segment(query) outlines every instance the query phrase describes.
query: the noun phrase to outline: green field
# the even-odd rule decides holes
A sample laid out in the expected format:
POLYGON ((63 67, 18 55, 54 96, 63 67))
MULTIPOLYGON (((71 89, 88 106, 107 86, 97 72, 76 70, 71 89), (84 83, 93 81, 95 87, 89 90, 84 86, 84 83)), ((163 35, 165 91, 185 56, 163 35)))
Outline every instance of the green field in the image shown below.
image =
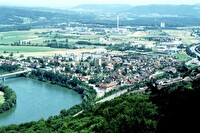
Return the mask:
POLYGON ((43 52, 58 51, 65 51, 66 49, 53 48, 47 47, 42 47, 28 46, 0 46, 0 53, 3 53, 5 51, 11 53, 11 52, 15 53, 19 52, 17 53, 26 53, 39 52, 43 52))
POLYGON ((27 46, 0 46, 0 54, 4 56, 9 56, 12 52, 14 56, 14 57, 18 57, 23 54, 23 55, 27 57, 30 56, 40 57, 45 56, 51 56, 58 53, 66 51, 66 49, 53 48, 47 47, 43 47, 27 46))
MULTIPOLYGON (((28 42, 30 41, 32 45, 33 44, 43 44, 45 40, 50 40, 55 39, 54 36, 59 35, 68 36, 70 37, 71 35, 72 38, 68 38, 69 40, 69 44, 74 44, 78 41, 89 41, 93 43, 98 43, 98 41, 99 35, 77 35, 77 38, 73 38, 75 36, 75 35, 67 33, 68 32, 57 32, 61 30, 57 29, 31 29, 33 30, 25 31, 14 31, 4 32, 0 32, 0 43, 5 44, 10 44, 21 41, 28 42)), ((56 38, 57 41, 65 41, 66 39, 67 38, 62 39, 63 38, 56 38)))
POLYGON ((193 37, 189 34, 191 34, 191 31, 187 30, 189 31, 185 30, 165 30, 166 33, 177 38, 181 38, 183 40, 181 40, 184 44, 188 44, 199 43, 200 41, 200 39, 195 37, 193 37))
POLYGON ((29 31, 14 31, 4 32, 0 32, 0 43, 9 44, 16 42, 23 41, 27 41, 25 42, 31 41, 33 43, 39 43, 37 44, 44 43, 42 42, 46 39, 45 38, 39 37, 33 33, 37 32, 35 31, 37 30, 31 30, 29 31))
POLYGON ((11 52, 13 53, 14 57, 18 57, 22 54, 27 57, 28 56, 40 57, 47 56, 51 56, 57 54, 63 54, 61 55, 68 53, 74 53, 89 52, 93 52, 97 51, 100 47, 95 48, 91 47, 88 47, 80 49, 65 49, 57 48, 43 47, 27 46, 0 46, 0 54, 4 56, 9 56, 11 52))
POLYGON ((185 51, 181 51, 181 52, 177 54, 174 54, 171 56, 175 57, 180 61, 186 62, 187 61, 191 60, 192 58, 188 55, 187 54, 185 51))
POLYGON ((3 91, 2 93, 0 90, 0 103, 1 105, 4 101, 3 91))

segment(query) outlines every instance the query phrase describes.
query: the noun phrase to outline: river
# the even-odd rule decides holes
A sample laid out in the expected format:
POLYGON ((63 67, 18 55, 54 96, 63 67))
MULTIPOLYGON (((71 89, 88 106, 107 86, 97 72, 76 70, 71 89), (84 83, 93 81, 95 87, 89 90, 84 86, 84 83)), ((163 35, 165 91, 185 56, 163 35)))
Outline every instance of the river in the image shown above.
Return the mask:
POLYGON ((8 111, 2 114, 0 114, 0 126, 8 125, 13 124, 18 124, 32 121, 36 121, 42 118, 46 119, 50 116, 57 115, 63 109, 68 109, 73 106, 82 102, 82 99, 80 95, 73 91, 63 87, 56 85, 54 85, 36 80, 27 78, 20 77, 20 78, 7 79, 3 83, 1 80, 1 84, 6 85, 13 89, 15 92, 17 96, 17 102, 16 107, 15 107, 8 111))

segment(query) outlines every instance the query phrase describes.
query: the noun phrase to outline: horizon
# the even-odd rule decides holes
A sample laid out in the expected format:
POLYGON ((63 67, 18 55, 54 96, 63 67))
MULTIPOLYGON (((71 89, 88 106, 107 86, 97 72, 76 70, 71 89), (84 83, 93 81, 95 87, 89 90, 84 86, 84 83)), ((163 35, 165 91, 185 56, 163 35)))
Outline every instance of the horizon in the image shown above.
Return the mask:
POLYGON ((84 1, 78 0, 74 0, 73 3, 68 4, 67 1, 61 0, 51 0, 51 2, 50 2, 47 0, 42 0, 44 1, 38 0, 16 0, 0 0, 0 6, 5 6, 22 7, 36 7, 47 8, 64 9, 68 9, 73 8, 77 6, 84 5, 122 5, 139 6, 157 5, 195 5, 199 4, 199 2, 198 0, 184 1, 184 2, 179 1, 175 2, 172 0, 168 0, 167 2, 162 0, 161 1, 155 0, 152 1, 142 0, 138 2, 136 2, 129 0, 124 0, 123 2, 119 0, 114 1, 114 0, 107 1, 103 0, 88 0, 84 1))

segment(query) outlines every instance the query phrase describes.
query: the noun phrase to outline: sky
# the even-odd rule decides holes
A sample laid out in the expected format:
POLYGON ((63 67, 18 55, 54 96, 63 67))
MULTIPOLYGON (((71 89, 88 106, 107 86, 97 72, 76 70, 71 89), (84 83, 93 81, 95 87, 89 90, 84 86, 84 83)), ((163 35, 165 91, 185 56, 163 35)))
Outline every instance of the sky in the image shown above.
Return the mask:
POLYGON ((0 0, 0 5, 17 6, 24 6, 39 7, 43 7, 60 8, 70 8, 78 5, 85 4, 125 4, 134 5, 141 5, 158 4, 173 4, 177 5, 184 4, 188 4, 190 5, 200 3, 200 1, 198 0, 0 0))

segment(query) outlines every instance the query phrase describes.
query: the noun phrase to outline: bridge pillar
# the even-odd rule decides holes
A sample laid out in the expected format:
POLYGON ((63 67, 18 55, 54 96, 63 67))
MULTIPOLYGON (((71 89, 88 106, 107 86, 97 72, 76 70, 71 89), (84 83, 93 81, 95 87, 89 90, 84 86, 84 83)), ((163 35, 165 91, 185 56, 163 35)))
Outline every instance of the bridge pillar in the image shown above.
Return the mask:
POLYGON ((6 79, 5 77, 2 78, 4 82, 6 79))

